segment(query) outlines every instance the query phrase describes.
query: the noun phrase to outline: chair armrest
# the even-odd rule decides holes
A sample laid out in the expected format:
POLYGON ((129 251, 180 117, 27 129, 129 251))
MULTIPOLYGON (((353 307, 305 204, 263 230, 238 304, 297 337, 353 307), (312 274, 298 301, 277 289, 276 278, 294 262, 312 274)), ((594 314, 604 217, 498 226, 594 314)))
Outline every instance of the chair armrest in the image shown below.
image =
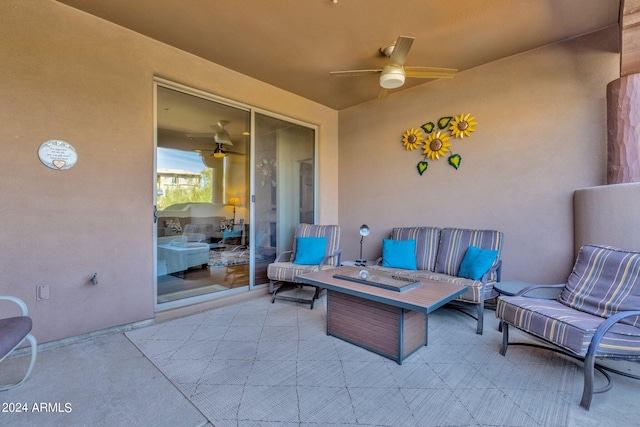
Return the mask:
POLYGON ((20 299, 15 297, 9 296, 0 296, 0 300, 4 300, 11 301, 17 304, 20 308, 23 316, 28 316, 28 309, 25 303, 20 299))
POLYGON ((286 258, 290 259, 293 252, 294 251, 290 250, 288 251, 284 251, 278 255, 274 262, 284 262, 286 258))
POLYGON ((565 286, 565 284, 555 284, 553 285, 535 285, 527 287, 518 292, 515 296, 523 296, 531 298, 546 299, 556 299, 560 294, 560 293, 565 286), (532 296, 525 295, 532 292, 541 292, 544 296, 537 296, 531 295, 532 296))
POLYGON ((480 279, 482 281, 483 285, 486 285, 490 276, 493 272, 496 272, 496 276, 497 282, 501 281, 501 264, 503 263, 499 259, 495 266, 494 264, 480 279))
POLYGON ((602 339, 609 329, 622 320, 628 317, 640 316, 640 311, 626 311, 622 312, 619 312, 606 319, 596 330, 593 337, 588 349, 586 355, 594 355, 602 339))
POLYGON ((338 267, 341 263, 341 261, 342 249, 338 249, 337 251, 331 254, 325 256, 320 263, 319 266, 320 267, 324 265, 329 265, 328 260, 332 257, 337 257, 337 263, 334 264, 338 267))

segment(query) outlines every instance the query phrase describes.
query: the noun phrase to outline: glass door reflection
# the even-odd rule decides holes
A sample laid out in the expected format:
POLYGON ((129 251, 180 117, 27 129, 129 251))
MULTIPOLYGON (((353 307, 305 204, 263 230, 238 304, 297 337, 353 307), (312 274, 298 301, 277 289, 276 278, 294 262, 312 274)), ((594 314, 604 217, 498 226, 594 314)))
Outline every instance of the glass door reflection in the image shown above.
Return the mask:
POLYGON ((249 271, 250 256, 248 246, 249 190, 249 131, 250 115, 248 111, 198 96, 157 85, 157 100, 156 204, 158 212, 156 247, 157 306, 188 298, 205 297, 210 294, 249 285, 249 271))

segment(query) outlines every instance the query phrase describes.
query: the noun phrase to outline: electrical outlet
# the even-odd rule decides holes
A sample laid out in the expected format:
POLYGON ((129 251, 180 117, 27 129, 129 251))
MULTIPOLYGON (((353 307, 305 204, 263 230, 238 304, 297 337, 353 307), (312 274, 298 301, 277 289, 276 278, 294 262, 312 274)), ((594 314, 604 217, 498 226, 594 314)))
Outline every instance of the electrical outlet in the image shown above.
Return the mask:
POLYGON ((49 285, 39 285, 41 286, 37 286, 36 293, 36 299, 39 300, 48 300, 50 296, 49 285))

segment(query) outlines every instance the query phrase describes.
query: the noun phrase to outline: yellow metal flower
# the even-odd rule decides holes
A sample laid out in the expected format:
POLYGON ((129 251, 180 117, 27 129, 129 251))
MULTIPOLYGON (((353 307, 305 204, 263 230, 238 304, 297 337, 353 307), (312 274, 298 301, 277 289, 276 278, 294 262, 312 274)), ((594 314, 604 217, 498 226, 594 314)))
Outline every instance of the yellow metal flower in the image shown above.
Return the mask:
POLYGON ((424 140, 422 132, 418 129, 411 128, 411 129, 406 131, 402 139, 403 144, 406 150, 414 150, 418 148, 420 144, 422 144, 424 140))
POLYGON ((449 150, 450 143, 448 143, 449 137, 446 133, 439 131, 430 135, 424 145, 423 155, 424 153, 427 158, 438 159, 446 154, 449 150))
POLYGON ((474 117, 470 116, 470 113, 465 115, 455 116, 454 120, 451 123, 449 129, 453 136, 462 139, 466 136, 470 136, 471 133, 475 131, 475 126, 477 123, 474 117))

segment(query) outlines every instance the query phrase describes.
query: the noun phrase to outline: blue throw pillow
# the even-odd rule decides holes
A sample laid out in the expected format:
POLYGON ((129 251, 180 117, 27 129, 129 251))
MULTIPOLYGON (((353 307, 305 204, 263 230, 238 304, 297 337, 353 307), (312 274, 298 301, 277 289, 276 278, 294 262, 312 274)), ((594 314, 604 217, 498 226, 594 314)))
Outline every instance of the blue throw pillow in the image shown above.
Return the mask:
POLYGON ((480 280, 485 273, 489 270, 499 255, 497 250, 485 250, 471 245, 467 250, 460 266, 458 276, 475 280, 480 280))
POLYGON ((326 253, 326 245, 327 239, 324 237, 296 237, 296 251, 294 264, 307 265, 315 265, 320 264, 326 253))
POLYGON ((416 270, 416 256, 415 252, 416 242, 415 240, 403 240, 383 239, 382 256, 383 254, 382 266, 386 267, 412 270, 416 270))
POLYGON ((235 237, 241 237, 241 234, 242 230, 224 230, 223 235, 223 239, 235 237))

